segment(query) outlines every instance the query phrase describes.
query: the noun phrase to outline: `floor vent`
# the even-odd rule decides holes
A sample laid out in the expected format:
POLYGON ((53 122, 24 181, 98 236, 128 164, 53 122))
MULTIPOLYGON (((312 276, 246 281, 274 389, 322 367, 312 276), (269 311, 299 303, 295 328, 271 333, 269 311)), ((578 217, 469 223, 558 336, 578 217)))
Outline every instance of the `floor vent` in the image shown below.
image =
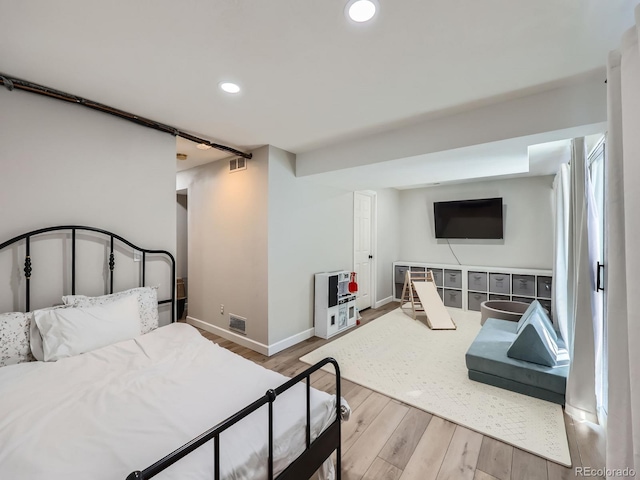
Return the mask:
POLYGON ((241 317, 237 315, 231 314, 229 316, 229 329, 246 335, 246 318, 241 317))
POLYGON ((230 173, 231 173, 242 170, 246 170, 247 168, 247 163, 246 159, 242 157, 238 157, 238 158, 231 159, 229 162, 229 169, 230 173))

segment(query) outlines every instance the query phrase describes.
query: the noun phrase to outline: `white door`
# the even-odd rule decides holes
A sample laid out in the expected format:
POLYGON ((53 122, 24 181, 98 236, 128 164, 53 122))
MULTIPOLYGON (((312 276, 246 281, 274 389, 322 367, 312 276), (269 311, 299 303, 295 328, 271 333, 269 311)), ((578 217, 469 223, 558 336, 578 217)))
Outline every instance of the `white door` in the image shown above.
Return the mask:
POLYGON ((354 192, 354 270, 357 274, 358 287, 357 300, 357 307, 360 311, 373 306, 373 276, 374 272, 373 263, 374 203, 374 193, 362 192, 354 192))

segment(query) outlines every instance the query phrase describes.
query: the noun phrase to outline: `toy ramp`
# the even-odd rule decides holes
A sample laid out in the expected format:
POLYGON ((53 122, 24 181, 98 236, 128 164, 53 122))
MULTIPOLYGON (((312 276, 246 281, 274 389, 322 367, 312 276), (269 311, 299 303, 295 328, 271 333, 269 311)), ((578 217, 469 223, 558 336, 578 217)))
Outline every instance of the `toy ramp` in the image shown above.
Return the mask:
POLYGON ((410 305, 412 312, 412 317, 415 321, 418 312, 422 312, 426 315, 428 327, 435 330, 456 329, 456 326, 444 305, 438 293, 434 281, 432 271, 422 272, 407 270, 401 298, 401 307, 403 310, 410 305))
POLYGON ((456 325, 451 318, 442 301, 433 282, 423 281, 414 281, 413 284, 418 299, 427 318, 428 327, 435 330, 442 329, 456 329, 456 325))

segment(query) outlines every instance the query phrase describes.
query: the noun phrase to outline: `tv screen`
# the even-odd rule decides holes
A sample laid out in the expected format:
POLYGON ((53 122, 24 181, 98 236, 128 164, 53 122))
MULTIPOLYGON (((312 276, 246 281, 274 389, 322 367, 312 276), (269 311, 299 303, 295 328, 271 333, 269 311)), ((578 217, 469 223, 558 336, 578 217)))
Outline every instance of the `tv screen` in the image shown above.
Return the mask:
POLYGON ((502 198, 489 198, 487 199, 480 199, 444 202, 434 202, 435 238, 462 239, 503 239, 503 219, 502 198))

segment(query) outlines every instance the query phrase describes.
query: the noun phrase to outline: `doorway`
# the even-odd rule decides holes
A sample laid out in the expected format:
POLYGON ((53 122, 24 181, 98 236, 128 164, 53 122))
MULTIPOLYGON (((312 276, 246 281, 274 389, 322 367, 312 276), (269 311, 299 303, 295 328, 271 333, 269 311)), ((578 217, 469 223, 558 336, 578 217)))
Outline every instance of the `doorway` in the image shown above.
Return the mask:
POLYGON ((188 203, 187 188, 177 192, 176 199, 176 236, 176 282, 177 318, 179 320, 185 317, 187 310, 188 268, 188 203))
POLYGON ((354 192, 354 266, 353 271, 357 273, 358 287, 356 304, 359 311, 373 307, 375 303, 375 294, 376 272, 374 258, 374 254, 376 247, 376 214, 377 200, 376 193, 371 191, 354 192))

